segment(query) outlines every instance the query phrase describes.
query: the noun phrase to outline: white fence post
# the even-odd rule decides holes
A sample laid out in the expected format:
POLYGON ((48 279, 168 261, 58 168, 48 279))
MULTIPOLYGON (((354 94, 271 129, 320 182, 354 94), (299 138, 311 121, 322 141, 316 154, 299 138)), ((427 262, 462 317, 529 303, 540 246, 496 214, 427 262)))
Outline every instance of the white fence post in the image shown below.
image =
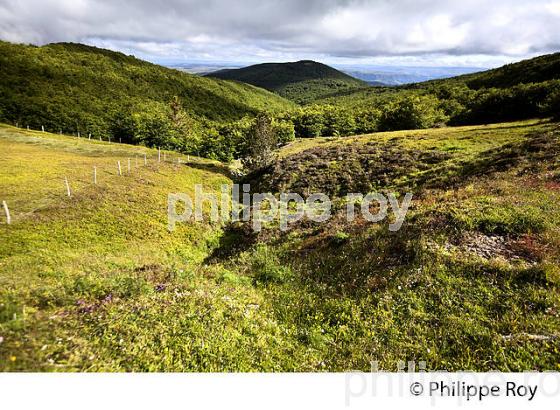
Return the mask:
POLYGON ((45 129, 43 125, 41 126, 42 132, 45 132, 45 129))
POLYGON ((68 197, 71 197, 71 192, 69 184, 67 177, 65 177, 65 183, 68 197))
POLYGON ((148 154, 144 153, 144 165, 147 165, 147 155, 148 154))
POLYGON ((95 165, 93 168, 93 180, 94 184, 97 184, 97 170, 95 165))
POLYGON ((7 203, 6 201, 2 201, 4 210, 5 211, 7 224, 11 224, 11 218, 7 203))
POLYGON ((158 148, 158 162, 161 162, 161 151, 159 147, 158 148))
POLYGON ((118 175, 120 176, 122 175, 121 166, 120 159, 118 162, 117 160, 118 170, 118 175))

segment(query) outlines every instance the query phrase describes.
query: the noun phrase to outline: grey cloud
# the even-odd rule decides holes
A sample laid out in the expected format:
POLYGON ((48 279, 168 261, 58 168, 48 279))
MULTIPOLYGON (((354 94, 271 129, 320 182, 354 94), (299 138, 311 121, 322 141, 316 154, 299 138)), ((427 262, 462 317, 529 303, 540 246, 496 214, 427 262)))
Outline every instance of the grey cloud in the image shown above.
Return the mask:
POLYGON ((560 50, 560 0, 510 1, 500 0, 489 1, 475 0, 458 2, 413 0, 285 0, 281 1, 251 0, 240 1, 218 0, 118 1, 98 0, 0 0, 0 38, 10 41, 40 44, 61 41, 81 41, 156 57, 211 58, 280 58, 303 54, 347 58, 431 55, 465 56, 482 55, 522 56, 560 50))

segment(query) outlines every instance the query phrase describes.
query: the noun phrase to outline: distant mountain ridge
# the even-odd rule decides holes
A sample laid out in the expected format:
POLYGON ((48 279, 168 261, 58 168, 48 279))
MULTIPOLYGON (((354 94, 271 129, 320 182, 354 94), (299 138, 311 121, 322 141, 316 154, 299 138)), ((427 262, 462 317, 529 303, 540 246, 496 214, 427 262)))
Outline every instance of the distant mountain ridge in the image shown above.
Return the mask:
POLYGON ((297 62, 279 63, 268 63, 258 64, 238 69, 221 70, 205 75, 210 77, 246 83, 272 91, 286 98, 299 103, 303 103, 340 92, 368 87, 367 83, 324 64, 309 60, 302 60, 297 62))

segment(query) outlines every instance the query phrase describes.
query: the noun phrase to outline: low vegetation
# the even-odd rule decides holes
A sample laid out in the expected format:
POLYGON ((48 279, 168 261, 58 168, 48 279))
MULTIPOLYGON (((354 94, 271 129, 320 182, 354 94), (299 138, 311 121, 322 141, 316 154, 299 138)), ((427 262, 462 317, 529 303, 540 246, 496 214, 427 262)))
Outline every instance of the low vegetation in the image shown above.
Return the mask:
POLYGON ((375 359, 383 369, 395 371, 398 361, 424 360, 430 370, 558 370, 560 310, 559 236, 560 130, 557 123, 530 121, 506 124, 379 133, 352 138, 307 138, 290 143, 279 152, 280 158, 265 174, 250 174, 253 183, 276 192, 291 188, 305 195, 324 188, 335 198, 334 218, 322 225, 303 220, 281 233, 273 223, 256 236, 243 224, 229 225, 198 223, 180 224, 175 232, 167 232, 166 201, 168 192, 192 192, 194 183, 203 183, 206 192, 219 191, 221 183, 232 183, 227 167, 217 162, 181 156, 167 151, 165 161, 157 163, 157 152, 146 148, 27 131, 7 126, 0 127, 0 145, 7 154, 0 170, 0 191, 12 210, 13 224, 0 224, 0 363, 1 370, 94 371, 319 371, 368 370, 375 359), (371 224, 359 218, 350 223, 343 218, 343 195, 347 190, 414 192, 414 201, 401 231, 389 232, 385 223, 371 224), (125 164, 132 158, 132 170, 119 177, 115 161, 125 164), (73 194, 67 198, 63 177, 68 176, 73 194), (98 166, 98 185, 92 184, 92 166, 98 166))

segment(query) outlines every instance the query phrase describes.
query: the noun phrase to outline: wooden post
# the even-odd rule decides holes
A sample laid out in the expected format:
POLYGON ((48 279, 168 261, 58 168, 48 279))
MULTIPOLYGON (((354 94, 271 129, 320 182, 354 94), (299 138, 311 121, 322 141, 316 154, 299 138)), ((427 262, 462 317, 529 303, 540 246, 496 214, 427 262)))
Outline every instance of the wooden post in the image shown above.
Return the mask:
POLYGON ((96 166, 94 166, 93 169, 93 180, 94 184, 97 184, 97 173, 96 166))
POLYGON ((161 151, 159 147, 158 148, 158 162, 161 162, 161 151))
POLYGON ((65 183, 68 197, 71 197, 71 192, 69 184, 67 177, 65 177, 65 183))
POLYGON ((131 171, 131 160, 132 159, 128 158, 128 166, 127 170, 128 168, 128 173, 132 172, 131 171))
POLYGON ((147 155, 148 154, 144 153, 144 165, 147 165, 147 155))
POLYGON ((11 218, 7 203, 6 201, 3 201, 3 206, 6 216, 6 218, 7 224, 11 224, 11 218))
POLYGON ((121 168, 121 164, 120 161, 117 161, 118 169, 118 175, 121 176, 122 174, 121 168))
POLYGON ((111 141, 111 139, 109 136, 108 138, 108 142, 110 145, 111 141))
POLYGON ((42 132, 45 132, 45 129, 43 125, 41 126, 42 132))
POLYGON ((91 140, 91 133, 89 133, 88 136, 88 140, 91 140))
POLYGON ((30 128, 29 125, 27 125, 27 129, 29 132, 30 128))

